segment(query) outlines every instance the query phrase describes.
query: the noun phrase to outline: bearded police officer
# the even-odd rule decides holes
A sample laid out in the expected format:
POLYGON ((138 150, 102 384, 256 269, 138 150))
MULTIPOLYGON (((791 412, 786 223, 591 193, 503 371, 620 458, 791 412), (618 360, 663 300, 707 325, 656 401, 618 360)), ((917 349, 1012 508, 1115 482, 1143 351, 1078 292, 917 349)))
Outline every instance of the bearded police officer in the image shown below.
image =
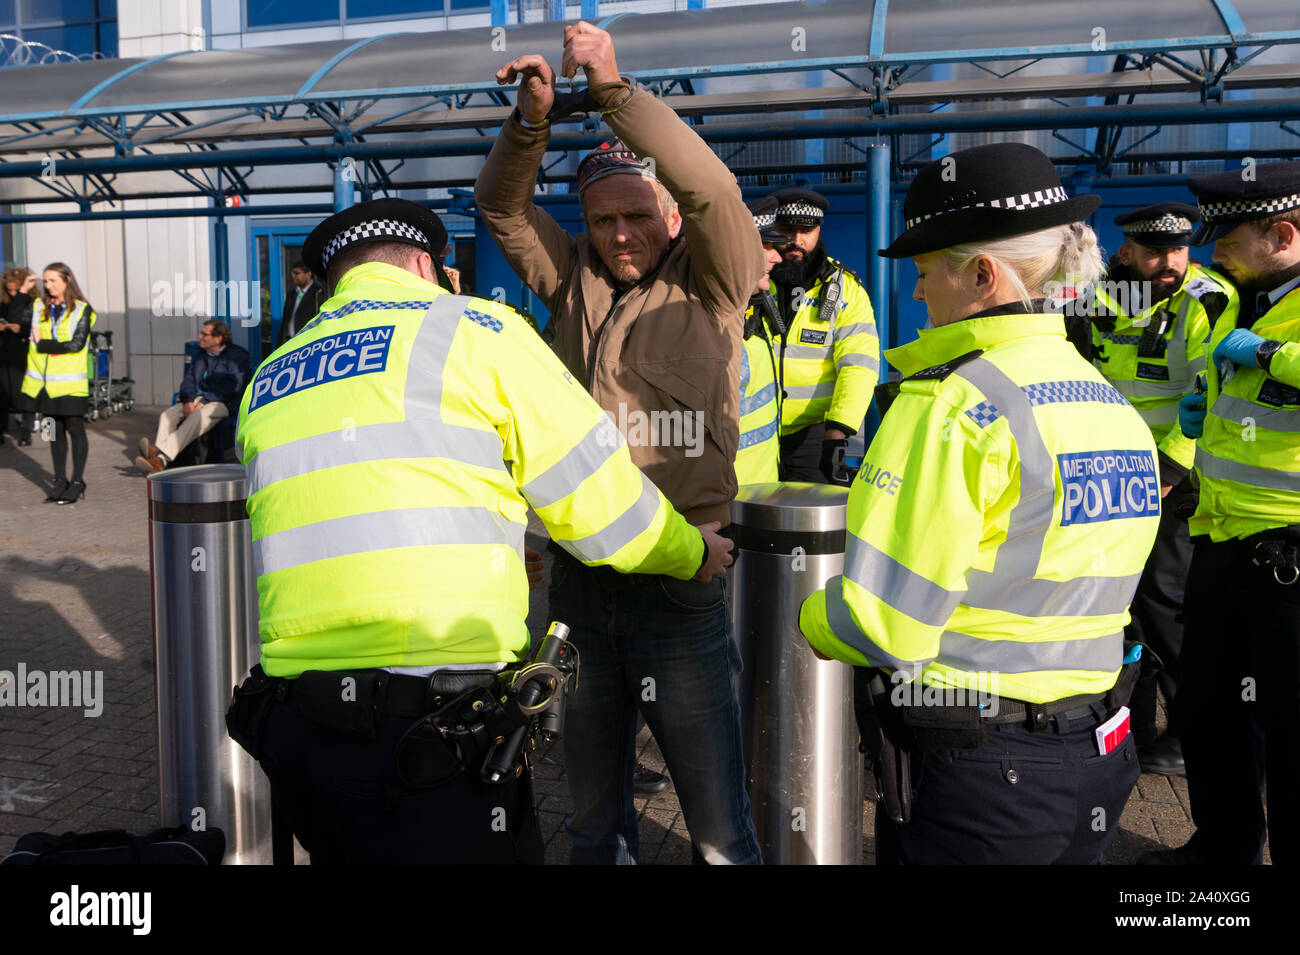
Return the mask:
POLYGON ((1132 621, 1125 636, 1148 647, 1132 699, 1132 727, 1143 771, 1179 775, 1184 769, 1176 725, 1162 738, 1156 738, 1156 679, 1172 712, 1176 691, 1175 671, 1182 642, 1184 589, 1192 551, 1186 523, 1195 507, 1195 492, 1190 476, 1196 444, 1177 427, 1178 399, 1194 390, 1196 376, 1205 372, 1205 341, 1221 315, 1231 324, 1237 313, 1237 294, 1228 282, 1189 261, 1188 243, 1200 214, 1194 206, 1171 202, 1138 208, 1114 218, 1126 236, 1104 281, 1096 287, 1091 331, 1093 362, 1112 385, 1128 398, 1151 429, 1158 448, 1163 503, 1160 530, 1131 607, 1132 621))
POLYGON ((1197 440, 1195 467, 1200 483, 1199 504, 1189 526, 1194 545, 1185 604, 1186 621, 1177 706, 1195 834, 1184 847, 1145 856, 1144 863, 1258 864, 1262 859, 1266 825, 1260 787, 1267 786, 1267 833, 1273 863, 1294 862, 1300 854, 1300 719, 1300 583, 1300 289, 1300 161, 1253 166, 1251 179, 1242 170, 1195 177, 1188 181, 1205 221, 1196 244, 1215 242, 1213 260, 1222 265, 1241 291, 1237 321, 1219 321, 1208 344, 1207 393, 1187 395, 1182 401, 1181 429, 1197 440))
POLYGON ((777 201, 770 196, 747 203, 763 243, 767 265, 767 271, 751 296, 745 315, 740 390, 741 394, 740 435, 735 464, 738 485, 779 482, 779 435, 781 396, 777 381, 777 365, 771 329, 781 329, 783 320, 769 284, 771 268, 781 262, 781 249, 789 244, 788 237, 774 228, 777 201))
POLYGON ((1044 314, 1044 290, 1067 277, 1091 283, 1103 268, 1095 236, 1083 221, 1101 202, 1095 195, 1069 199, 1049 158, 1030 146, 1008 142, 962 150, 920 169, 904 201, 905 232, 881 256, 914 258, 919 275, 914 297, 925 302, 933 327, 885 356, 905 376, 851 488, 844 572, 802 604, 799 627, 818 653, 887 672, 872 695, 875 724, 886 736, 872 748, 873 726, 863 727, 885 799, 876 819, 881 861, 913 863, 1098 863, 1139 773, 1122 700, 1134 668, 1122 669, 1127 609, 1159 523, 1159 474, 1152 434, 1129 403, 1066 340, 1061 315, 1044 314))
POLYGON ((528 774, 485 783, 486 734, 450 736, 439 715, 479 687, 492 688, 501 670, 519 660, 528 646, 526 574, 522 548, 530 505, 557 541, 581 561, 685 579, 720 575, 730 543, 691 527, 632 463, 617 429, 518 314, 495 302, 452 295, 434 284, 446 233, 434 213, 402 199, 359 204, 320 223, 304 244, 304 258, 332 292, 317 318, 261 366, 242 400, 237 441, 247 474, 265 676, 240 688, 246 696, 270 686, 265 727, 236 719, 232 728, 254 737, 278 807, 315 862, 541 862, 528 774))
POLYGON ((772 328, 778 356, 779 383, 783 391, 781 446, 782 479, 796 481, 831 482, 836 452, 862 427, 879 375, 879 340, 869 299, 860 279, 840 262, 828 256, 820 232, 828 201, 815 191, 791 186, 772 193, 777 202, 775 229, 791 240, 781 249, 783 261, 771 270, 783 328, 772 328))

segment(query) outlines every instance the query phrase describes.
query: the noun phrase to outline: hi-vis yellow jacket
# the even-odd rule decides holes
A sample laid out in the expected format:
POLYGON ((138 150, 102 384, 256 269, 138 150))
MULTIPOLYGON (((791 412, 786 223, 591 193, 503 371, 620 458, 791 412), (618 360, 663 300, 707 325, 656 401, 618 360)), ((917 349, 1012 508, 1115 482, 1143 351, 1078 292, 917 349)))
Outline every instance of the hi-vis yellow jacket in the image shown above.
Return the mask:
MULTIPOLYGON (((1213 541, 1245 537, 1270 528, 1300 524, 1300 289, 1292 290, 1255 321, 1250 329, 1261 337, 1286 343, 1271 358, 1269 371, 1237 365, 1226 384, 1213 360, 1207 370, 1207 412, 1202 436, 1197 443, 1195 464, 1200 483, 1199 506, 1188 524, 1191 535, 1208 534, 1213 541)), ((1233 322, 1219 321, 1205 350, 1208 357, 1234 326, 1233 322)))
POLYGON ((1128 608, 1156 534, 1161 501, 1154 441, 1133 407, 1068 344, 1060 315, 1004 314, 976 317, 920 333, 919 341, 889 351, 885 358, 906 376, 850 489, 845 572, 803 603, 799 625, 811 644, 826 655, 858 665, 887 668, 941 686, 961 687, 1037 704, 1111 688, 1121 666, 1128 608))
POLYGON ((688 579, 699 570, 705 549, 701 537, 634 465, 616 427, 518 314, 496 302, 452 295, 397 267, 371 262, 349 270, 316 319, 260 366, 243 397, 237 439, 246 474, 265 672, 290 678, 305 670, 511 662, 527 647, 527 580, 521 553, 531 504, 557 542, 586 563, 688 579))
POLYGON ((89 334, 96 322, 96 314, 85 301, 78 301, 70 311, 66 307, 57 321, 52 322, 43 300, 37 296, 33 302, 32 325, 38 328, 39 342, 30 345, 22 391, 25 396, 35 399, 43 388, 50 398, 89 396, 90 354, 88 350, 89 334), (86 335, 77 351, 48 352, 41 349, 41 343, 51 344, 57 342, 59 347, 66 347, 74 340, 78 324, 87 319, 86 335))
POLYGON ((735 464, 738 485, 779 482, 779 434, 781 397, 777 382, 773 344, 761 315, 755 315, 756 306, 751 304, 746 314, 743 347, 741 355, 739 441, 735 464))
POLYGON ((1108 331, 1093 325, 1093 345, 1101 351, 1094 363, 1110 383, 1130 400, 1151 429, 1159 451, 1186 471, 1191 469, 1195 453, 1195 440, 1184 436, 1178 426, 1178 401, 1194 390, 1195 376, 1205 371, 1206 355, 1203 348, 1213 326, 1221 315, 1230 328, 1235 323, 1238 301, 1236 291, 1230 284, 1193 263, 1187 269, 1182 285, 1171 295, 1132 315, 1125 311, 1124 304, 1105 283, 1098 287, 1097 300, 1115 319, 1114 328, 1108 331))
MULTIPOLYGON (((854 432, 861 429, 879 377, 879 339, 868 294, 855 274, 829 256, 822 273, 798 301, 785 336, 773 335, 779 370, 779 383, 784 392, 780 434, 787 435, 824 421, 834 422, 854 432), (828 286, 837 275, 840 288, 839 300, 833 317, 823 322, 821 313, 828 286)), ((773 294, 779 297, 793 293, 773 284, 773 294)), ((782 302, 781 309, 788 309, 790 302, 782 302)))

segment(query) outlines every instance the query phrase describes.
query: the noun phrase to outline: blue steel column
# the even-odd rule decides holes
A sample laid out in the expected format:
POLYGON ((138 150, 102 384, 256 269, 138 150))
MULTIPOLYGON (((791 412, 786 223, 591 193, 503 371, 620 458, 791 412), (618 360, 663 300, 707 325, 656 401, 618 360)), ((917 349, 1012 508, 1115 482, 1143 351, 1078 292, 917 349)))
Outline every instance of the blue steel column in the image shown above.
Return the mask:
POLYGON ((334 171, 334 208, 336 212, 349 208, 354 202, 354 196, 355 182, 346 173, 348 165, 341 160, 337 164, 334 171))
POLYGON ((214 281, 225 283, 229 283, 229 252, 228 229, 224 216, 218 215, 213 224, 212 236, 213 250, 213 263, 214 281))
MULTIPOLYGON (((869 295, 875 315, 881 348, 880 382, 888 380, 888 370, 883 357, 884 350, 894 344, 897 336, 897 317, 890 308, 889 261, 877 255, 877 251, 889 246, 889 235, 891 152, 889 139, 885 137, 868 145, 868 172, 866 264, 866 275, 869 295)), ((873 400, 867 414, 865 439, 869 444, 880 424, 879 412, 873 400)))

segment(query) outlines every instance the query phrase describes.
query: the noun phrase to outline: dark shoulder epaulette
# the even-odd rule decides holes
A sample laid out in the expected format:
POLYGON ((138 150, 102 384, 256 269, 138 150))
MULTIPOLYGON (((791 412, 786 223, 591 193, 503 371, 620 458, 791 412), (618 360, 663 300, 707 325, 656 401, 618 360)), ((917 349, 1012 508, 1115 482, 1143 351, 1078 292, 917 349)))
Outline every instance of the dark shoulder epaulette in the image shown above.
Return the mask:
POLYGON ((904 378, 902 381, 943 380, 960 366, 981 356, 983 349, 976 349, 946 362, 924 369, 904 378))
POLYGON ((831 267, 831 272, 835 269, 841 270, 844 274, 853 278, 864 290, 867 287, 858 274, 843 263, 828 256, 828 263, 831 267))

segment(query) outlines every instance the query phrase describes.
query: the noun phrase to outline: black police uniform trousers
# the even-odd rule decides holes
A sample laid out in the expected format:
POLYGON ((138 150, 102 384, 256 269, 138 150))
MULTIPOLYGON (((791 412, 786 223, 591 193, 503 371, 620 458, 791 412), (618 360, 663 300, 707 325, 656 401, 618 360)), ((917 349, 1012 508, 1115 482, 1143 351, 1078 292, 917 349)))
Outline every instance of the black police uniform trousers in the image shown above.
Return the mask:
POLYGON ((1049 726, 1035 733, 1022 723, 990 725, 988 740, 978 748, 913 754, 912 769, 915 791, 910 822, 895 825, 878 804, 876 816, 877 864, 1098 864, 1118 827, 1122 811, 1140 773, 1132 734, 1107 755, 1099 755, 1093 730, 1111 714, 1099 702, 1049 718, 1049 726))
POLYGON ((780 480, 785 481, 794 481, 816 483, 829 483, 821 470, 820 465, 826 428, 823 421, 779 438, 780 454, 780 480))
POLYGON ((1176 670, 1183 640, 1184 621, 1183 604, 1192 550, 1186 517, 1179 505, 1195 496, 1189 476, 1185 478, 1169 492, 1163 503, 1158 531, 1153 549, 1147 560, 1130 609, 1131 621, 1125 636, 1150 648, 1163 666, 1158 668, 1152 654, 1144 654, 1140 675, 1130 701, 1132 730, 1139 744, 1148 744, 1156 738, 1156 696, 1157 684, 1164 695, 1171 714, 1169 736, 1179 735, 1172 717, 1177 688, 1176 670))
POLYGON ((1300 832, 1297 827, 1300 792, 1300 584, 1281 585, 1271 569, 1253 565, 1256 540, 1233 540, 1215 543, 1202 536, 1196 539, 1186 596, 1186 632, 1180 664, 1177 715, 1182 741, 1193 821, 1197 828, 1189 844, 1205 862, 1221 864, 1260 864, 1266 828, 1260 784, 1267 780, 1267 830, 1273 863, 1295 862, 1300 854, 1300 832))
POLYGON ((312 864, 542 864, 543 850, 528 776, 500 785, 485 785, 471 768, 437 788, 417 789, 406 785, 397 777, 395 759, 396 744, 414 721, 406 717, 382 717, 377 721, 375 737, 368 740, 347 736, 306 719, 293 698, 275 703, 264 733, 262 766, 271 781, 273 804, 310 855, 312 864))

